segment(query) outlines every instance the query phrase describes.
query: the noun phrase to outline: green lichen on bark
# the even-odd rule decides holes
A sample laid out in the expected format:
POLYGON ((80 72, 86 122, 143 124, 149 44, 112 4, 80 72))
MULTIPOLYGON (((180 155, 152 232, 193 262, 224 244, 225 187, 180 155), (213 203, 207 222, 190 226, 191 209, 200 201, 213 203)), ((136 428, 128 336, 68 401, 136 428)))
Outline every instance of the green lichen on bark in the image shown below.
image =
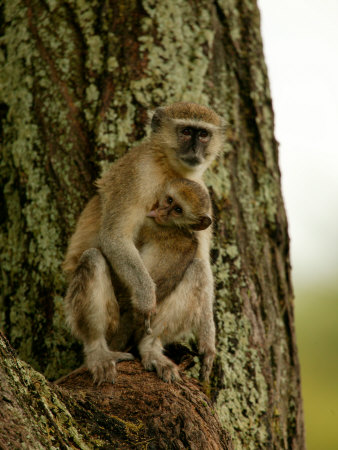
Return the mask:
MULTIPOLYGON (((4 143, 2 147, 3 158, 1 165, 2 178, 7 181, 4 188, 8 218, 8 235, 1 234, 2 255, 4 263, 3 268, 11 277, 4 286, 4 295, 10 295, 11 299, 11 339, 16 342, 22 339, 25 343, 22 349, 23 355, 26 359, 33 358, 32 351, 34 332, 30 314, 36 309, 36 302, 39 297, 39 290, 36 286, 37 280, 47 280, 51 274, 57 273, 60 251, 58 244, 60 240, 58 229, 54 226, 56 203, 46 176, 46 170, 40 160, 44 161, 44 146, 39 136, 37 124, 32 119, 33 97, 32 93, 33 81, 30 70, 36 51, 29 43, 28 27, 25 8, 20 9, 16 2, 12 2, 5 10, 7 22, 11 23, 12 29, 4 37, 7 55, 5 67, 1 74, 2 93, 0 101, 8 106, 8 120, 4 125, 4 143), (25 264, 35 269, 31 273, 27 273, 25 264), (15 285, 15 292, 10 292, 15 285)), ((43 318, 37 308, 37 323, 43 318)))
POLYGON ((205 75, 208 68, 210 53, 214 35, 210 19, 211 11, 208 2, 200 2, 198 9, 192 3, 180 0, 176 0, 167 4, 151 0, 143 1, 143 6, 148 15, 142 22, 142 30, 145 35, 138 37, 141 44, 140 50, 147 58, 148 62, 145 77, 134 82, 132 87, 135 91, 136 99, 142 104, 147 107, 152 104, 159 105, 176 101, 194 101, 198 103, 208 103, 208 98, 204 91, 205 75))
MULTIPOLYGON (((62 52, 63 58, 71 61, 72 49, 61 45, 62 41, 51 37, 49 33, 59 33, 69 40, 64 24, 59 29, 52 24, 48 11, 37 8, 36 13, 41 12, 38 31, 30 6, 23 5, 20 1, 6 2, 4 11, 5 31, 2 42, 6 52, 4 69, 1 73, 1 102, 8 107, 7 120, 3 122, 3 135, 1 171, 7 215, 7 225, 1 229, 1 251, 3 260, 2 299, 2 309, 5 313, 2 324, 14 345, 18 348, 21 357, 40 370, 45 370, 50 376, 56 372, 54 357, 60 344, 67 349, 68 343, 64 336, 66 332, 64 325, 57 330, 57 335, 51 334, 54 306, 65 287, 64 280, 60 267, 66 242, 65 229, 75 223, 76 206, 81 200, 77 190, 72 191, 72 200, 67 203, 67 197, 59 190, 72 186, 70 167, 66 160, 71 158, 72 147, 69 136, 72 132, 69 122, 68 111, 59 88, 67 83, 67 70, 62 70, 59 59, 52 60, 49 51, 62 52), (58 148, 62 148, 64 158, 56 155, 58 148), (62 214, 57 203, 64 200, 62 214), (59 139, 54 142, 55 134, 59 139)), ((74 365, 74 354, 71 361, 74 365)))
POLYGON ((88 449, 88 437, 79 433, 78 426, 65 406, 44 377, 25 363, 17 359, 11 354, 8 346, 0 334, 1 371, 0 369, 2 398, 7 399, 2 405, 2 422, 1 426, 4 440, 6 438, 15 448, 32 448, 31 445, 38 449, 57 447, 60 441, 70 444, 75 448, 88 449), (17 439, 11 440, 8 427, 12 427, 17 439))

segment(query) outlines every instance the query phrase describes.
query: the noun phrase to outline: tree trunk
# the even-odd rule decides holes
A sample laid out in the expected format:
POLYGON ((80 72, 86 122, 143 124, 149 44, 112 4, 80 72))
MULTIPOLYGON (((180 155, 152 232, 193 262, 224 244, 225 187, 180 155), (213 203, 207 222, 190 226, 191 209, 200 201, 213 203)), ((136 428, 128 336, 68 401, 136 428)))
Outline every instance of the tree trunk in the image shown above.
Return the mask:
POLYGON ((73 230, 77 216, 95 190, 93 183, 102 169, 124 153, 130 144, 144 137, 148 109, 180 100, 208 104, 227 120, 227 140, 223 154, 208 172, 206 178, 214 204, 215 228, 212 256, 216 290, 217 358, 212 376, 211 396, 224 429, 229 432, 236 448, 305 448, 298 359, 295 339, 287 222, 281 194, 277 143, 273 134, 274 120, 260 33, 259 14, 255 0, 177 1, 166 2, 149 0, 101 1, 5 0, 0 7, 1 23, 0 59, 4 67, 0 74, 1 153, 0 174, 3 190, 1 202, 1 326, 21 358, 53 380, 81 364, 80 346, 71 339, 64 323, 62 298, 65 292, 65 281, 60 268, 68 238, 73 230))

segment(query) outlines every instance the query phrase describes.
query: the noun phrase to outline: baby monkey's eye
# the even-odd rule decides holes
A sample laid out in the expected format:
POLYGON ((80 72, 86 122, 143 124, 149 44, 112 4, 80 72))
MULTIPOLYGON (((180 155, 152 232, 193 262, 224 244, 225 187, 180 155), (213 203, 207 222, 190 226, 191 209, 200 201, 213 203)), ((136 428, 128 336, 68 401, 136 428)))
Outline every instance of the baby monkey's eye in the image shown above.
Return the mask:
POLYGON ((170 204, 173 202, 173 198, 169 197, 167 197, 167 201, 169 205, 170 204))
POLYGON ((181 207, 177 206, 174 208, 175 212, 177 212, 178 214, 182 214, 183 211, 181 207))

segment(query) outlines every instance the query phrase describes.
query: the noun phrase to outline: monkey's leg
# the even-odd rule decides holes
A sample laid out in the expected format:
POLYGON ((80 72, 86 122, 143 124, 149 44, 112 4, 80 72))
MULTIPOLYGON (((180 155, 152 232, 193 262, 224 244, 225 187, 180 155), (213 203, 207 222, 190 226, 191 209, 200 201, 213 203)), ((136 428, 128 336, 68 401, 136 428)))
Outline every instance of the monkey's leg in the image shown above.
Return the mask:
POLYGON ((215 352, 215 326, 213 316, 213 279, 210 265, 208 260, 204 260, 199 258, 195 258, 187 269, 182 280, 175 290, 159 305, 158 311, 152 322, 153 336, 158 337, 163 345, 176 341, 191 332, 197 336, 199 352, 201 356, 201 371, 200 376, 202 380, 208 381, 214 360, 215 352))
POLYGON ((211 227, 198 234, 198 247, 195 258, 189 267, 189 272, 187 271, 182 282, 189 285, 189 279, 198 289, 194 291, 196 296, 195 301, 198 306, 197 320, 194 325, 194 333, 197 338, 199 351, 201 358, 201 367, 200 378, 208 382, 212 368, 215 355, 215 325, 213 315, 214 291, 214 283, 209 254, 212 231, 211 227))
POLYGON ((173 382, 179 380, 180 376, 176 364, 174 363, 168 358, 163 354, 163 347, 160 339, 151 335, 145 335, 142 339, 139 344, 139 350, 142 360, 143 365, 145 369, 150 371, 155 369, 158 375, 163 381, 168 382, 173 382))
MULTIPOLYGON (((188 276, 189 282, 184 284, 180 283, 174 291, 169 296, 159 303, 157 311, 151 322, 152 334, 143 336, 139 344, 139 350, 144 367, 149 370, 155 369, 159 377, 168 382, 180 379, 177 366, 168 358, 163 353, 163 346, 177 340, 193 328, 196 306, 192 304, 195 297, 192 292, 196 286, 192 283, 192 279, 188 276)), ((186 271, 189 275, 190 266, 186 271)))
MULTIPOLYGON (((209 260, 195 258, 190 268, 186 282, 190 278, 195 286, 190 293, 187 290, 187 294, 194 297, 193 301, 196 305, 195 309, 197 313, 193 325, 193 330, 198 342, 198 347, 201 358, 201 366, 200 377, 202 381, 209 381, 210 374, 212 369, 216 351, 215 346, 215 326, 213 314, 214 291, 213 286, 213 277, 210 265, 209 260)), ((193 303, 187 300, 187 304, 193 303)))
MULTIPOLYGON (((213 317, 212 304, 210 306, 210 302, 205 302, 200 319, 200 322, 195 332, 198 340, 198 345, 199 353, 201 356, 201 364, 200 379, 203 381, 209 381, 210 374, 212 369, 216 351, 215 346, 215 326, 213 317)), ((202 302, 206 299, 201 297, 202 302)))
POLYGON ((115 297, 108 266, 105 259, 99 250, 95 248, 90 248, 83 253, 69 285, 65 300, 67 320, 74 335, 84 343, 85 364, 93 375, 94 382, 100 384, 104 381, 114 382, 116 374, 116 362, 124 360, 130 360, 134 357, 128 353, 114 352, 109 350, 106 340, 106 334, 116 331, 119 321, 119 308, 115 297))
POLYGON ((163 346, 176 341, 190 332, 194 332, 198 339, 199 351, 202 357, 201 379, 208 380, 212 367, 215 353, 215 327, 213 317, 213 279, 210 265, 208 260, 195 258, 187 269, 181 282, 171 294, 158 305, 158 310, 151 323, 152 335, 143 337, 139 344, 139 349, 144 367, 148 370, 156 369, 158 376, 166 381, 176 380, 178 374, 176 365, 163 355, 163 346))

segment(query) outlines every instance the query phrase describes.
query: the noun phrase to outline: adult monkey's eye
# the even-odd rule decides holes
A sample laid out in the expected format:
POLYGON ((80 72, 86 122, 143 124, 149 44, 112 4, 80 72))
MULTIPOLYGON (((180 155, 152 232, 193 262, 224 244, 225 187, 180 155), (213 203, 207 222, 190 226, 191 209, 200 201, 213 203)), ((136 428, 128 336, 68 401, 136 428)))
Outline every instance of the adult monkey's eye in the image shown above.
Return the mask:
POLYGON ((167 199, 168 204, 171 204, 173 202, 173 198, 169 197, 167 199))
POLYGON ((199 136, 200 137, 205 138, 209 136, 209 134, 207 130, 203 129, 201 131, 200 129, 199 136))
POLYGON ((177 206, 174 208, 175 212, 177 212, 178 214, 182 214, 183 211, 181 207, 177 206))
POLYGON ((190 128, 186 128, 182 130, 182 134, 186 136, 191 136, 192 134, 192 130, 190 128))

